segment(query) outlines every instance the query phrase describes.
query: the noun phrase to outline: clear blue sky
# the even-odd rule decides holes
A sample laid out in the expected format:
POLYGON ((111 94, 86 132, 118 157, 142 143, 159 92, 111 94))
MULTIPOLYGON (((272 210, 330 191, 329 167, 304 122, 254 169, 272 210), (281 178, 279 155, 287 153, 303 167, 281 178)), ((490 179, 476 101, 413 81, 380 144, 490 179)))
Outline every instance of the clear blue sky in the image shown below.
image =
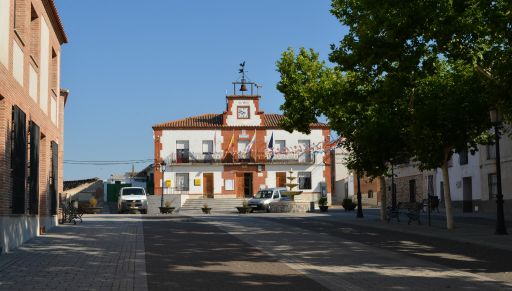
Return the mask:
MULTIPOLYGON (((286 47, 313 47, 326 60, 332 43, 337 43, 347 31, 329 12, 331 0, 274 0, 240 1, 228 0, 211 1, 155 0, 150 1, 128 0, 93 0, 81 1, 55 0, 70 43, 63 46, 61 78, 61 86, 71 91, 65 110, 65 160, 123 161, 153 158, 152 125, 162 122, 205 113, 221 113, 225 107, 225 92, 232 89, 231 82, 238 78, 238 64, 245 60, 249 78, 264 86, 260 91, 262 109, 268 113, 280 113, 279 106, 285 101, 275 87, 279 79, 275 64, 286 47)), ((94 177, 107 178, 113 173, 131 171, 131 165, 99 166, 65 164, 65 180, 94 177)), ((143 168, 148 164, 135 164, 136 171, 143 168)))

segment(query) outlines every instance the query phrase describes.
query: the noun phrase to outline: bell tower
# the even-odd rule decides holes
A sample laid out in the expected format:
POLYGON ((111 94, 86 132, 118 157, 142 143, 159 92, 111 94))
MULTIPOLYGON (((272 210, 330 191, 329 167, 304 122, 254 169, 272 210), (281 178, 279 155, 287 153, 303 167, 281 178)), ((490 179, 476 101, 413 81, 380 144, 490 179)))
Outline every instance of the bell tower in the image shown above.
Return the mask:
POLYGON ((256 83, 248 80, 246 76, 245 65, 245 61, 240 64, 239 74, 242 76, 233 83, 233 95, 226 95, 226 110, 223 115, 223 124, 229 126, 258 126, 263 125, 263 113, 259 108, 259 100, 260 102, 259 90, 260 86, 256 83), (256 88, 256 94, 253 93, 256 88))

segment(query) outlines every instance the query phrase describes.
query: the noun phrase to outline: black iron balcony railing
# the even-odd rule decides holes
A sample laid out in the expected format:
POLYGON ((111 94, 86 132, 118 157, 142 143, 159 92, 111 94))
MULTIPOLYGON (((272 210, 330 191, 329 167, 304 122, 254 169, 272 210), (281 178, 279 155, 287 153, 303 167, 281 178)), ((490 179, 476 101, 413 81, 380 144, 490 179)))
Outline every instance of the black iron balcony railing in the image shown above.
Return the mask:
POLYGON ((167 157, 167 162, 171 164, 189 164, 212 163, 230 164, 231 163, 256 163, 279 164, 315 164, 315 154, 311 153, 276 153, 272 154, 267 152, 263 153, 246 153, 242 152, 236 153, 194 153, 187 150, 179 150, 167 157))

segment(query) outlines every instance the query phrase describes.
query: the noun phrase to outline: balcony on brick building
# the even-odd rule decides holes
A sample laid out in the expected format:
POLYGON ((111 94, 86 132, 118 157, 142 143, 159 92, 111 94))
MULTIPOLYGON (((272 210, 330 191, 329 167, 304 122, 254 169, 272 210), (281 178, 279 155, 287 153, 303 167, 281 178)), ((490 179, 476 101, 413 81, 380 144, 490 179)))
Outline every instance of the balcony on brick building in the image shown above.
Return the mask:
POLYGON ((175 153, 171 153, 166 159, 167 164, 179 165, 200 164, 230 164, 249 163, 280 164, 284 165, 291 164, 315 164, 315 155, 311 153, 274 153, 274 155, 268 152, 254 153, 248 153, 242 152, 236 153, 196 153, 185 150, 179 150, 175 153))

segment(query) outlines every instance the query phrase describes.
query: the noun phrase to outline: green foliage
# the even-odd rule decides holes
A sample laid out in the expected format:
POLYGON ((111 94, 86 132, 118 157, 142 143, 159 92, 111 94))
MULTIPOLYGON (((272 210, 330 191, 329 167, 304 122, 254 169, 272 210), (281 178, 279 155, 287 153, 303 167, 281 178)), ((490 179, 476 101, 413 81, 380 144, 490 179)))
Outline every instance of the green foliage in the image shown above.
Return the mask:
POLYGON ((326 197, 320 197, 318 201, 318 204, 321 206, 327 206, 328 201, 326 197))
POLYGON ((356 205, 352 200, 353 199, 346 198, 342 201, 342 205, 344 209, 348 210, 352 210, 354 209, 356 205))

